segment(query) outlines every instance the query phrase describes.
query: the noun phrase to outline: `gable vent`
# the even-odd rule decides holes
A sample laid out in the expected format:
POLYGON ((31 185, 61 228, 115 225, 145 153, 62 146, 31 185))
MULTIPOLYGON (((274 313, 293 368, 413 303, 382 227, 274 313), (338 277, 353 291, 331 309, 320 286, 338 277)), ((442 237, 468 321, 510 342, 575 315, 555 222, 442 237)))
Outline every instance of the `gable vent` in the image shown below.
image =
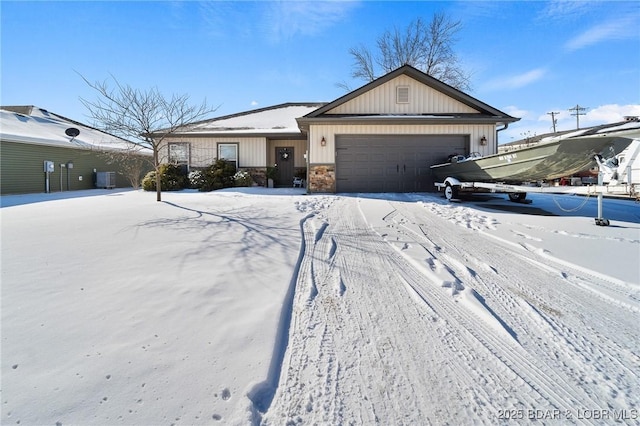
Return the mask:
POLYGON ((396 91, 396 103, 409 103, 409 87, 407 86, 397 86, 396 91))

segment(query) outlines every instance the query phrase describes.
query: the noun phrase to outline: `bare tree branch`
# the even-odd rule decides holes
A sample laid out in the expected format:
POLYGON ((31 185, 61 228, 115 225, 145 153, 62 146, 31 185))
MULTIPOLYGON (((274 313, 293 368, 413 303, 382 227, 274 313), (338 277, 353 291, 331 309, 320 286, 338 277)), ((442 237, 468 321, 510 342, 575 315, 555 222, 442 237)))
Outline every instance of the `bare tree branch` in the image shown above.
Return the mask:
POLYGON ((410 65, 460 90, 470 90, 470 77, 462 68, 452 46, 456 41, 455 36, 462 27, 461 21, 453 21, 442 13, 434 13, 431 21, 427 24, 420 18, 415 19, 403 31, 396 28, 392 31, 386 30, 376 41, 377 52, 373 54, 364 44, 348 50, 354 60, 352 77, 368 81, 374 80, 377 74, 374 63, 381 69, 382 73, 388 73, 406 64, 410 65))
POLYGON ((351 87, 346 81, 342 81, 342 82, 335 83, 335 86, 345 91, 345 92, 349 92, 352 91, 351 87))
POLYGON ((80 99, 98 126, 107 132, 151 149, 153 153, 153 161, 156 172, 157 201, 161 201, 160 175, 158 172, 160 164, 160 158, 159 153, 165 139, 181 129, 202 119, 215 110, 208 107, 205 100, 199 105, 189 105, 189 96, 185 94, 181 95, 174 94, 168 100, 156 87, 143 91, 121 83, 112 75, 114 87, 110 87, 107 80, 100 82, 91 82, 81 75, 82 79, 93 89, 97 92, 98 96, 96 100, 80 99))
POLYGON ((350 48, 349 53, 354 57, 354 62, 352 74, 352 77, 371 81, 376 79, 371 54, 365 46, 362 45, 355 48, 350 48))

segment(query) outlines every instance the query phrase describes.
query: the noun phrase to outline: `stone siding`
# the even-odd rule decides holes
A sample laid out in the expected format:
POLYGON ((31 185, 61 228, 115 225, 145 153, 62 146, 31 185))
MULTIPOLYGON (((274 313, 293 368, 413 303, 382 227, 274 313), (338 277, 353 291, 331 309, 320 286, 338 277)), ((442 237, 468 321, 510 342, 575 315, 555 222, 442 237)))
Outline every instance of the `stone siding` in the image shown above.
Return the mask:
POLYGON ((310 169, 308 187, 310 192, 331 193, 335 193, 336 189, 335 174, 335 165, 311 165, 310 169))
POLYGON ((241 167, 240 170, 249 172, 254 182, 258 186, 267 186, 266 172, 266 168, 249 168, 241 167))

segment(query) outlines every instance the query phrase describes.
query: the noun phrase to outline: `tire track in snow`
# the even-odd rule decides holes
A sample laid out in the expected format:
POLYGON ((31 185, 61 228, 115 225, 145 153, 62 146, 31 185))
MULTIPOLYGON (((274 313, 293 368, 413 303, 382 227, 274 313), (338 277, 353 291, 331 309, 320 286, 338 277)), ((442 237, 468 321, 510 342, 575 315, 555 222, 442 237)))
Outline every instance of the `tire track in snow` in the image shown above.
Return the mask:
MULTIPOLYGON (((616 380, 611 380, 607 372, 607 367, 615 363, 623 371, 632 372, 627 365, 638 366, 638 357, 623 347, 614 344, 610 340, 603 345, 596 345, 590 340, 583 337, 578 341, 577 335, 568 336, 566 330, 556 328, 550 332, 548 327, 537 328, 529 326, 529 321, 523 321, 518 325, 526 330, 525 336, 536 336, 544 346, 549 348, 556 358, 563 358, 565 380, 571 380, 574 385, 578 384, 591 392, 591 388, 599 391, 603 387, 611 388, 611 396, 602 400, 610 400, 603 408, 612 408, 623 409, 637 405, 637 399, 621 399, 630 394, 630 390, 638 383, 638 377, 636 373, 616 375, 616 380), (618 401, 611 401, 611 397, 616 397, 618 401), (581 383, 586 379, 588 383, 581 383)), ((546 322, 553 319, 535 309, 521 309, 523 314, 535 323, 540 323, 543 316, 546 322)), ((552 360, 547 353, 538 350, 538 344, 528 345, 529 351, 541 359, 547 359, 547 365, 551 365, 559 359, 552 360)), ((565 280, 570 279, 584 280, 588 284, 594 284, 583 278, 562 273, 545 265, 541 265, 541 270, 560 276, 565 280)), ((498 281, 490 277, 492 285, 488 286, 483 285, 483 291, 490 289, 504 294, 512 285, 500 286, 498 281)), ((499 275, 496 267, 482 268, 494 275, 499 275)), ((483 282, 482 274, 475 276, 477 285, 483 282)), ((510 297, 512 307, 514 302, 522 304, 524 300, 519 301, 510 297)), ((448 250, 443 249, 438 253, 446 257, 448 250)), ((479 260, 471 257, 472 262, 479 264, 479 260)), ((600 339, 607 338, 596 333, 596 337, 600 339)), ((504 297, 499 295, 500 302, 504 304, 504 297)), ((433 235, 439 235, 436 229, 433 235)), ((583 311, 588 312, 589 307, 583 311)), ((481 230, 478 234, 484 234, 481 230)), ((640 371, 639 367, 634 371, 640 371)))
MULTIPOLYGON (((498 424, 497 409, 597 408, 598 394, 570 379, 571 372, 588 373, 578 357, 566 360, 570 365, 564 369, 550 361, 551 356, 535 346, 535 339, 551 340, 548 347, 562 355, 568 344, 557 337, 567 336, 579 348, 588 348, 566 329, 547 326, 536 309, 517 309, 522 302, 519 291, 540 306, 546 302, 550 312, 557 307, 519 277, 522 268, 503 247, 491 240, 487 246, 493 255, 482 253, 461 257, 469 249, 467 241, 487 230, 481 226, 469 226, 460 234, 450 232, 449 223, 436 217, 424 227, 410 216, 415 203, 400 203, 412 210, 398 214, 398 206, 384 208, 370 200, 363 216, 358 208, 359 199, 336 197, 334 205, 319 209, 303 228, 305 247, 297 281, 287 353, 283 361, 279 385, 269 411, 263 417, 263 424, 430 424, 457 423, 498 424), (441 287, 442 277, 477 290, 497 316, 522 336, 523 346, 502 335, 461 304, 459 296, 441 287), (435 283, 428 280, 422 271, 411 264, 405 255, 418 246, 428 249, 435 283), (389 241, 399 230, 406 234, 391 247, 389 241), (307 298, 311 284, 316 285, 317 295, 311 300, 307 298), (343 285, 341 296, 335 289, 343 285)), ((533 271, 532 278, 549 282, 549 271, 533 271)), ((493 223, 490 218, 484 218, 488 227, 493 223)), ((415 205, 415 211, 426 208, 415 205)))
MULTIPOLYGON (((415 263, 409 260, 410 268, 403 264, 405 259, 401 260, 396 259, 397 265, 396 270, 403 271, 409 286, 425 300, 437 299, 438 303, 432 304, 431 308, 435 308, 439 313, 449 319, 452 324, 464 323, 463 329, 470 333, 488 349, 532 387, 542 394, 556 409, 569 410, 577 406, 595 407, 598 403, 582 391, 578 391, 546 365, 541 366, 525 352, 515 346, 506 344, 504 340, 497 339, 482 322, 475 321, 470 313, 455 306, 455 302, 449 298, 443 297, 442 293, 438 287, 443 285, 442 281, 427 272, 426 277, 432 282, 431 286, 422 284, 418 274, 424 275, 424 269, 411 270, 415 263), (567 385, 562 387, 558 390, 558 384, 567 385), (447 311, 446 315, 443 310, 447 311)), ((386 219, 397 220, 398 214, 387 216, 386 219)), ((364 213, 365 220, 369 221, 364 213)))
MULTIPOLYGON (((640 359, 631 349, 614 343, 600 332, 590 328, 588 339, 560 322, 558 318, 561 312, 548 306, 532 293, 523 292, 526 286, 513 291, 521 296, 521 304, 527 305, 521 311, 536 324, 545 323, 536 329, 523 324, 529 330, 526 335, 537 336, 538 341, 545 351, 536 351, 538 344, 528 346, 541 358, 553 363, 561 361, 567 376, 582 387, 590 387, 602 392, 607 388, 607 395, 602 395, 610 400, 605 404, 606 409, 614 406, 620 410, 638 405, 637 398, 629 398, 640 381, 640 359), (610 371, 613 364, 625 373, 618 372, 612 375, 610 371), (536 309, 531 303, 531 299, 536 299, 536 305, 541 306, 542 310, 536 309), (593 341, 596 337, 599 341, 598 345, 593 341)), ((587 300, 600 300, 609 303, 614 309, 623 308, 633 314, 638 312, 637 306, 623 301, 630 295, 624 290, 629 288, 627 284, 612 283, 606 275, 603 281, 593 275, 590 270, 583 271, 580 267, 573 272, 562 271, 555 266, 548 265, 538 260, 539 250, 532 249, 524 253, 513 253, 519 258, 540 270, 553 276, 555 281, 559 276, 561 282, 569 284, 578 291, 585 290, 595 294, 597 299, 587 298, 587 300), (608 289, 611 293, 605 293, 597 288, 608 289), (586 277, 580 276, 581 271, 586 273, 586 277), (609 294, 618 294, 614 298, 609 294)), ((590 306, 584 306, 581 311, 588 312, 595 308, 590 306)), ((569 290, 567 286, 557 286, 558 289, 569 290)), ((629 342, 634 340, 633 334, 629 334, 629 342)), ((569 296, 574 304, 578 300, 569 296)), ((618 339, 618 343, 626 341, 618 339)), ((563 264, 557 262, 551 264, 563 264)))
POLYGON ((540 333, 545 339, 539 337, 541 345, 557 358, 562 357, 563 363, 569 367, 567 363, 572 362, 577 366, 588 365, 590 369, 572 369, 572 372, 582 380, 590 380, 595 384, 602 381, 610 392, 609 397, 619 400, 618 409, 635 406, 636 402, 631 398, 640 380, 638 373, 640 369, 640 358, 631 351, 626 351, 616 347, 610 340, 597 346, 566 326, 540 311, 523 299, 521 303, 524 311, 529 310, 533 311, 537 314, 540 333), (605 367, 614 365, 616 369, 615 377, 609 377, 605 367), (635 359, 635 368, 631 368, 623 363, 621 359, 630 360, 635 359), (571 347, 572 351, 560 350, 564 347, 571 347), (615 383, 615 387, 606 383, 610 381, 615 383))
MULTIPOLYGON (((275 341, 275 345, 267 377, 265 381, 257 384, 246 394, 252 405, 251 413, 255 423, 259 423, 262 419, 263 414, 268 411, 272 404, 275 395, 281 385, 280 381, 283 369, 289 364, 287 356, 291 357, 291 353, 288 349, 291 343, 291 330, 298 330, 296 311, 296 299, 304 298, 304 294, 311 295, 314 291, 312 287, 306 289, 306 293, 300 291, 298 284, 301 274, 308 274, 310 269, 308 256, 306 256, 311 239, 307 237, 310 228, 312 233, 316 231, 315 225, 311 226, 319 212, 332 204, 335 199, 328 197, 315 197, 303 203, 296 202, 296 207, 299 211, 307 213, 300 222, 300 229, 303 236, 298 258, 285 300, 284 300, 275 341)), ((294 354, 300 357, 297 362, 304 363, 306 355, 303 351, 294 354)), ((318 236, 319 239, 324 231, 321 226, 321 231, 318 236)))
MULTIPOLYGON (((383 259, 386 253, 375 251, 387 246, 375 237, 373 252, 369 251, 371 232, 359 230, 361 219, 351 213, 338 215, 335 222, 331 221, 320 239, 314 243, 316 233, 310 220, 305 227, 305 254, 300 270, 297 288, 302 289, 309 285, 313 268, 319 295, 310 303, 300 296, 305 290, 297 292, 289 347, 282 368, 282 374, 274 402, 262 421, 266 424, 299 423, 344 424, 355 422, 365 424, 380 422, 402 424, 424 423, 428 417, 423 407, 438 407, 439 395, 422 395, 413 391, 413 382, 420 382, 419 389, 428 389, 426 381, 433 383, 442 376, 440 371, 434 378, 429 371, 416 375, 413 366, 425 353, 413 351, 413 342, 405 339, 424 334, 423 325, 427 321, 416 321, 422 314, 413 308, 406 313, 400 308, 396 290, 383 284, 395 279, 392 271, 388 273, 375 267, 376 262, 383 259), (318 278, 332 275, 326 273, 332 266, 340 268, 345 290, 343 298, 335 294, 335 282, 318 278), (378 294, 377 303, 393 304, 395 309, 369 310, 371 303, 363 300, 370 297, 372 292, 378 294), (333 346, 332 370, 327 369, 329 357, 320 357, 321 353, 329 353, 328 346, 333 346), (349 283, 365 283, 372 279, 371 287, 353 288, 349 283), (390 332, 389 326, 402 328, 410 334, 406 336, 396 330, 390 332), (328 386, 330 377, 338 377, 339 386, 328 386), (333 327, 330 340, 323 330, 327 324, 333 327), (325 256, 327 245, 333 256, 329 262, 325 256), (386 319, 385 314, 399 317, 386 319), (366 249, 353 251, 354 246, 366 249)), ((433 409, 434 418, 447 419, 458 413, 450 412, 448 407, 433 409)))
MULTIPOLYGON (((560 377, 543 368, 539 368, 534 359, 505 343, 505 341, 494 337, 491 330, 483 326, 482 322, 478 322, 462 310, 451 305, 451 301, 424 286, 410 284, 411 289, 426 299, 435 300, 438 314, 446 318, 451 325, 457 328, 457 332, 461 335, 469 334, 491 352, 499 361, 510 369, 528 385, 542 395, 551 405, 551 409, 571 410, 577 406, 585 406, 592 407, 597 406, 597 402, 581 392, 577 392, 560 377)), ((416 277, 408 272, 409 279, 415 283, 419 282, 416 277)), ((397 266, 402 267, 402 261, 397 266)))
MULTIPOLYGON (((260 419, 262 413, 266 412, 270 407, 277 389, 279 385, 279 381, 290 337, 296 288, 297 278, 304 263, 304 254, 306 250, 306 242, 302 240, 300 251, 298 258, 285 300, 284 299, 275 341, 274 349, 266 380, 254 386, 247 394, 252 406, 252 417, 260 419)), ((300 228, 304 229, 305 225, 314 214, 309 214, 300 221, 300 228)))
MULTIPOLYGON (((414 299, 424 301, 427 306, 441 317, 448 328, 452 328, 454 332, 446 331, 442 338, 447 342, 451 353, 471 363, 478 360, 478 341, 484 342, 482 348, 491 349, 480 337, 469 338, 468 330, 473 328, 469 324, 476 323, 477 319, 469 320, 466 327, 460 328, 458 318, 450 312, 442 312, 442 305, 444 300, 455 304, 450 296, 443 299, 444 295, 440 287, 444 281, 433 274, 428 274, 435 283, 427 285, 441 297, 433 297, 434 293, 424 292, 417 290, 424 281, 424 267, 419 271, 413 268, 414 264, 409 265, 405 257, 391 252, 387 257, 393 262, 389 268, 399 272, 405 283, 411 290, 414 299), (460 341, 460 336, 468 336, 460 341)), ((493 387, 500 387, 501 383, 481 374, 474 382, 489 384, 485 386, 474 386, 473 390, 476 394, 474 400, 483 401, 480 405, 491 406, 496 403, 496 398, 486 396, 482 399, 482 394, 493 387)), ((381 223, 372 224, 371 219, 363 215, 364 220, 374 229, 379 227, 381 236, 391 239, 389 233, 389 224, 381 223)), ((520 407, 528 407, 535 406, 536 397, 529 397, 527 406, 526 400, 520 407)), ((493 414, 497 413, 497 410, 506 405, 493 405, 493 414)), ((527 391, 518 391, 518 397, 524 397, 527 391)), ((488 351, 493 354, 491 364, 495 364, 495 351, 488 351)), ((514 378, 518 377, 518 372, 511 367, 511 371, 515 373, 514 378)), ((385 219, 392 219, 396 215, 387 215, 385 219)), ((497 418, 492 418, 489 423, 497 422, 497 418)), ((485 332, 493 335, 493 330, 485 332)), ((479 369, 470 372, 477 374, 479 369)), ((508 370, 507 365, 502 370, 508 370)), ((523 400, 515 403, 522 404, 523 400)), ((492 371, 496 369, 491 366, 492 371)), ((456 307, 453 312, 460 307, 456 307)), ((466 371, 467 376, 470 371, 466 371)), ((484 421, 488 421, 485 417, 484 421)))
MULTIPOLYGON (((519 257, 523 260, 538 268, 558 275, 565 279, 568 283, 581 289, 588 291, 603 301, 623 308, 636 313, 640 313, 640 303, 632 303, 637 301, 631 298, 628 291, 634 287, 621 281, 612 281, 611 277, 604 276, 605 283, 596 283, 592 280, 588 280, 581 278, 577 275, 559 269, 518 253, 513 254, 519 257), (630 298, 632 299, 631 303, 624 300, 630 298)), ((553 262, 562 264, 568 268, 576 269, 589 275, 593 275, 597 276, 593 271, 585 270, 567 262, 562 262, 555 258, 551 258, 553 262)), ((544 252, 538 249, 525 245, 524 247, 527 251, 534 252, 544 258, 549 259, 544 252)))
POLYGON ((303 226, 304 256, 298 273, 296 295, 293 305, 295 320, 291 329, 290 342, 282 369, 281 385, 277 390, 277 404, 271 412, 278 412, 272 420, 267 414, 264 419, 263 424, 280 423, 279 417, 286 417, 290 423, 299 423, 305 414, 320 410, 323 422, 333 423, 340 412, 339 399, 332 398, 328 401, 322 397, 328 394, 336 394, 339 383, 340 366, 336 359, 334 337, 326 322, 314 307, 320 304, 332 304, 331 298, 342 295, 346 290, 333 261, 337 248, 336 241, 323 237, 330 224, 318 214, 314 214, 303 226), (307 376, 313 377, 312 384, 308 382, 307 376), (327 292, 327 286, 334 290, 327 292))
MULTIPOLYGON (((448 329, 453 322, 449 317, 444 317, 443 321, 441 314, 436 322, 442 325, 438 328, 441 337, 445 344, 445 348, 436 357, 441 360, 448 360, 456 353, 454 362, 447 362, 440 367, 453 371, 454 383, 458 383, 459 392, 474 401, 480 406, 490 407, 502 398, 487 394, 487 389, 500 388, 502 385, 500 376, 504 374, 512 375, 505 368, 491 371, 487 374, 483 372, 483 369, 469 368, 475 362, 494 363, 493 356, 486 352, 482 351, 474 341, 460 340, 459 332, 453 333, 448 329), (477 386, 476 383, 485 383, 487 386, 477 386), (471 376, 474 385, 468 385, 471 376)), ((388 261, 399 257, 394 252, 384 248, 388 243, 381 239, 376 241, 379 253, 384 253, 385 268, 402 277, 403 273, 398 271, 407 267, 405 263, 401 265, 388 261)), ((484 421, 493 423, 495 418, 490 421, 485 411, 484 421)), ((498 406, 493 406, 493 412, 497 413, 498 406)), ((449 281, 455 282, 455 278, 448 276, 449 281)), ((424 277, 415 277, 420 281, 424 281, 424 277)), ((477 413, 469 413, 472 417, 477 417, 477 413)), ((437 305, 430 308, 439 311, 437 305)), ((387 220, 394 215, 386 215, 387 220)), ((442 271, 446 278, 447 271, 442 271)), ((382 222, 381 227, 388 226, 382 222)), ((519 392, 520 396, 524 396, 523 392, 519 392)), ((514 375, 511 381, 518 376, 514 375)), ((407 282, 406 277, 402 281, 407 282)))

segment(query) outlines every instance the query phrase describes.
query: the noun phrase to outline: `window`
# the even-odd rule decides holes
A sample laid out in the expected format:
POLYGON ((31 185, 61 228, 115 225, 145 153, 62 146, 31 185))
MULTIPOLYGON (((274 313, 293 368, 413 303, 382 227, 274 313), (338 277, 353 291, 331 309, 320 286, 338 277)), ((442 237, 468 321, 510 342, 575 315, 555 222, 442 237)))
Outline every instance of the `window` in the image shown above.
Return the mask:
POLYGON ((169 143, 169 162, 173 164, 177 164, 179 165, 184 164, 188 165, 189 163, 190 146, 189 143, 169 143))
POLYGON ((219 143, 218 146, 218 159, 223 159, 231 163, 238 169, 239 164, 238 163, 238 143, 219 143))
POLYGON ((409 86, 397 86, 396 91, 396 103, 409 103, 409 86))

